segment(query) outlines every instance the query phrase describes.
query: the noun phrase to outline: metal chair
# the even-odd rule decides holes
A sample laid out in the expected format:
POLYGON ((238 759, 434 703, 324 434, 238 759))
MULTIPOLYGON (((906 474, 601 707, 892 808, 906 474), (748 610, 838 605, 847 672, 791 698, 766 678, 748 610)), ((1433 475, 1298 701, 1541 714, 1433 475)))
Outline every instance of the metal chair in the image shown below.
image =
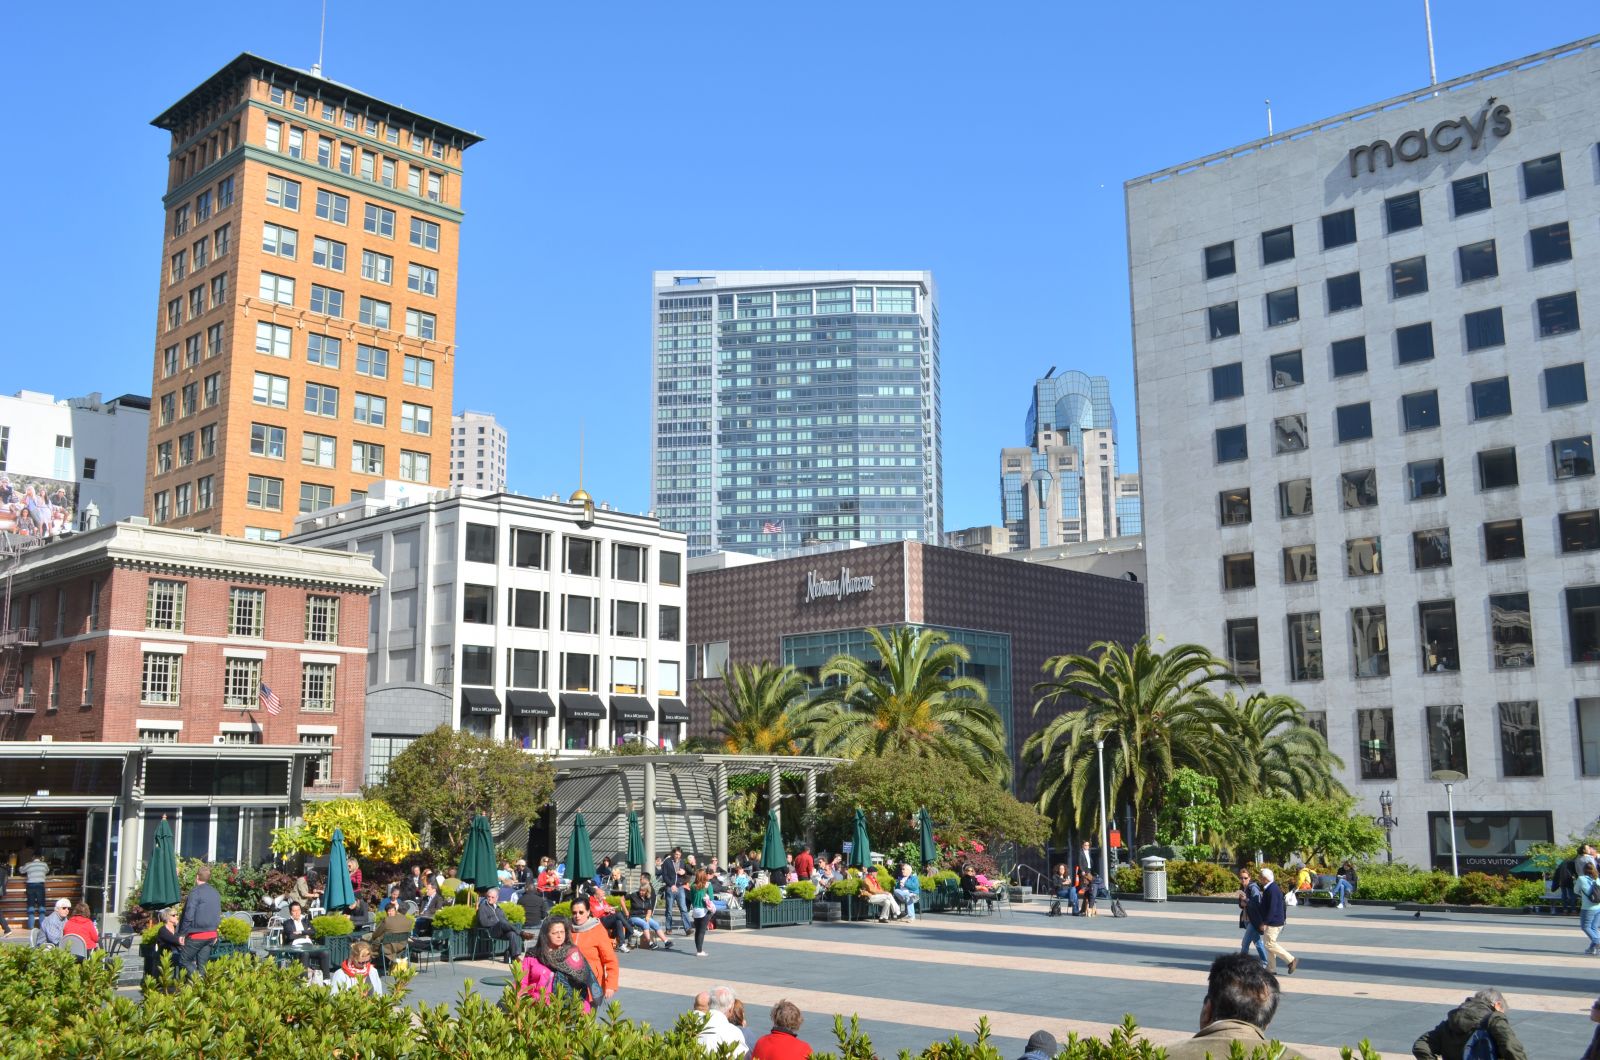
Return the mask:
POLYGON ((407 941, 408 954, 421 972, 438 960, 445 947, 445 941, 441 938, 435 937, 432 932, 432 917, 418 917, 413 926, 413 931, 407 941))
POLYGON ((65 947, 72 956, 80 961, 87 959, 89 952, 87 944, 82 937, 75 935, 65 935, 63 939, 65 947))
POLYGON ((280 915, 274 915, 268 922, 266 926, 265 945, 270 948, 282 946, 284 925, 288 922, 286 918, 280 915))
POLYGON ((388 954, 387 946, 403 946, 409 955, 410 950, 411 936, 409 932, 392 932, 385 934, 374 943, 374 963, 378 968, 380 975, 388 974, 393 960, 388 954))

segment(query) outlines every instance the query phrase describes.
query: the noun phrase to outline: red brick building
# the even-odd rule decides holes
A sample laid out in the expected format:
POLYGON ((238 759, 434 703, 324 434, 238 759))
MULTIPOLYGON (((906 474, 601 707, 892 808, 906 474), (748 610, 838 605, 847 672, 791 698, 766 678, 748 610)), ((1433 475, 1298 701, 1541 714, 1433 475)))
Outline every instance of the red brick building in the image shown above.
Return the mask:
POLYGON ((173 821, 180 855, 224 861, 260 860, 271 828, 299 812, 300 800, 358 792, 361 776, 369 595, 383 583, 365 556, 148 526, 127 520, 25 552, 11 560, 0 683, 0 858, 25 848, 45 850, 58 873, 83 876, 85 893, 116 888, 115 836, 121 836, 121 874, 136 877, 144 843, 162 815, 173 821))

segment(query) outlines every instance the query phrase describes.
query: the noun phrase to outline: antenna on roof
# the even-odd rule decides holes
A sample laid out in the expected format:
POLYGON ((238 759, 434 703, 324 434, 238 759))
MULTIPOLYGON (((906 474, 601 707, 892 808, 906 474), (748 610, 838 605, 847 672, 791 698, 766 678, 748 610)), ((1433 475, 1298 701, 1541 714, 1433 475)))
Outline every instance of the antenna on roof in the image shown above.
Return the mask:
POLYGON ((1427 38, 1430 78, 1430 86, 1437 86, 1437 80, 1434 45, 1431 18, 1431 9, 1429 0, 1424 0, 1425 25, 1427 38))
POLYGON ((319 29, 319 43, 318 60, 312 70, 313 76, 322 77, 325 37, 326 22, 327 0, 322 1, 321 21, 319 29))
POLYGON ((1271 100, 1269 98, 1264 100, 1266 110, 1267 126, 1267 134, 1269 138, 1273 135, 1273 121, 1271 105, 1271 100))

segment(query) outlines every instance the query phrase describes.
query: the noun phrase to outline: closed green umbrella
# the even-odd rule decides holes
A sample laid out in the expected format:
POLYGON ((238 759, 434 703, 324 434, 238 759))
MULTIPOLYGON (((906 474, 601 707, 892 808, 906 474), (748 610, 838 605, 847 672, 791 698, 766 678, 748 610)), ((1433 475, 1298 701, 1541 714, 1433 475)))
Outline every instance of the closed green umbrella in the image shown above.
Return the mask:
POLYGON ((918 814, 920 830, 919 841, 919 853, 924 867, 932 864, 938 860, 938 849, 934 839, 931 819, 926 807, 921 807, 918 814))
POLYGON ((584 815, 580 813, 575 816, 572 831, 566 853, 565 861, 568 877, 575 881, 584 881, 592 878, 596 871, 596 863, 592 850, 591 842, 584 815))
POLYGON ((474 816, 468 835, 460 868, 460 878, 466 883, 479 890, 493 889, 498 883, 498 874, 495 856, 495 848, 489 820, 484 814, 474 816))
POLYGON ((852 848, 849 862, 850 866, 866 869, 872 868, 872 855, 864 811, 858 807, 855 811, 852 839, 852 848))
POLYGON ((174 851, 174 837, 167 818, 163 816, 155 832, 154 843, 147 863, 140 900, 141 907, 148 909, 166 908, 177 904, 182 898, 177 872, 174 851))
POLYGON ((768 870, 787 869, 787 860, 782 836, 781 825, 778 810, 774 808, 769 811, 769 815, 761 857, 760 868, 768 870))
POLYGON ((323 897, 324 908, 330 912, 347 908, 354 904, 357 898, 348 868, 348 859, 342 829, 335 828, 329 848, 329 860, 326 887, 323 897))
POLYGON ((628 835, 625 859, 628 866, 633 867, 643 867, 646 860, 644 843, 637 811, 629 811, 627 821, 628 835))

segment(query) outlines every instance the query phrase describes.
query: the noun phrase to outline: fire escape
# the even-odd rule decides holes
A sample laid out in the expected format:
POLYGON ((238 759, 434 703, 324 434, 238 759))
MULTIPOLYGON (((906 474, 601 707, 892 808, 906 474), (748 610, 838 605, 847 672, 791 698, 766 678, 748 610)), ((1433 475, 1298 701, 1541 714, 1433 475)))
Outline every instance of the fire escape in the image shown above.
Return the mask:
POLYGON ((38 646, 38 628, 22 625, 23 616, 13 606, 13 584, 15 575, 26 553, 44 544, 44 539, 0 531, 0 647, 0 741, 10 737, 13 720, 20 715, 34 715, 35 709, 31 691, 20 687, 26 652, 38 646))

